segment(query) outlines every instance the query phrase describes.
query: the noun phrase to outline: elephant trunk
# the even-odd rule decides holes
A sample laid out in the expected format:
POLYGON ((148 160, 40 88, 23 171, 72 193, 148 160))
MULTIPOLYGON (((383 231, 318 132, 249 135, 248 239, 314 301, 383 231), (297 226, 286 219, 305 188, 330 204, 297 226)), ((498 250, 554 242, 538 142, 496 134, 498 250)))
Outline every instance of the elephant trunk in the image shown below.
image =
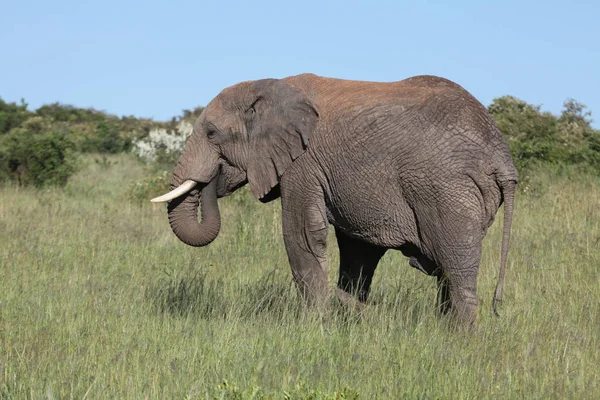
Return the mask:
MULTIPOLYGON (((219 173, 204 186, 200 189, 197 187, 186 194, 170 201, 168 205, 168 217, 170 225, 174 233, 180 240, 188 245, 198 247, 205 246, 212 242, 218 235, 220 230, 220 216, 217 199, 217 185, 219 173), (199 201, 201 201, 201 223, 198 222, 198 215, 199 201)), ((172 190, 181 185, 181 181, 175 173, 171 187, 172 190)))

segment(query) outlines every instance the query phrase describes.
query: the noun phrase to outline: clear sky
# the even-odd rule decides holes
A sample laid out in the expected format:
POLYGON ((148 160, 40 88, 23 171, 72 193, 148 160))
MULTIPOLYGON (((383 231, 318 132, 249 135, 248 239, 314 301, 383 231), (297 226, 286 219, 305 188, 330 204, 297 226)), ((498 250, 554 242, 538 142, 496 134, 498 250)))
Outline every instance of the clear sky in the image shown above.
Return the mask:
POLYGON ((600 127, 600 1, 456 0, 434 1, 257 1, 154 1, 19 0, 3 2, 0 12, 0 96, 6 101, 27 100, 31 109, 56 101, 81 107, 91 107, 119 115, 131 115, 166 120, 198 105, 205 105, 223 88, 244 80, 287 76, 307 72, 327 76, 361 80, 392 81, 420 74, 434 74, 451 79, 462 85, 487 106, 494 97, 510 94, 558 114, 565 99, 574 98, 592 109, 595 127, 600 127))

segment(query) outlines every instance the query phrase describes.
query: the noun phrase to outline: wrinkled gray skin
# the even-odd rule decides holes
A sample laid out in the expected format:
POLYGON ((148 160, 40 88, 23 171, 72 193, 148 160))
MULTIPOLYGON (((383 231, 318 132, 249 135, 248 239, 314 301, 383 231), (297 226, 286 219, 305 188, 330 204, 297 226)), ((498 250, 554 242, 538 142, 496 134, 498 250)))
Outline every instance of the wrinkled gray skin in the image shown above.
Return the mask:
POLYGON ((439 279, 438 311, 450 313, 461 323, 471 327, 475 321, 477 309, 476 284, 481 255, 482 240, 500 205, 505 201, 505 215, 500 276, 494 300, 500 300, 507 252, 517 174, 505 141, 485 108, 463 88, 448 80, 432 76, 419 76, 392 83, 349 81, 304 74, 279 80, 269 79, 241 83, 223 90, 206 108, 196 122, 193 133, 173 174, 172 189, 189 179, 199 183, 190 193, 170 202, 168 212, 172 229, 183 242, 193 246, 204 246, 216 238, 220 225, 217 197, 227 196, 248 182, 254 196, 264 202, 281 197, 284 240, 294 280, 302 296, 310 303, 319 303, 328 296, 326 249, 328 223, 334 226, 340 252, 338 294, 342 298, 351 294, 366 302, 374 270, 387 249, 397 249, 410 258, 410 265, 439 279), (200 194, 202 198, 202 222, 198 224, 197 215, 200 194))

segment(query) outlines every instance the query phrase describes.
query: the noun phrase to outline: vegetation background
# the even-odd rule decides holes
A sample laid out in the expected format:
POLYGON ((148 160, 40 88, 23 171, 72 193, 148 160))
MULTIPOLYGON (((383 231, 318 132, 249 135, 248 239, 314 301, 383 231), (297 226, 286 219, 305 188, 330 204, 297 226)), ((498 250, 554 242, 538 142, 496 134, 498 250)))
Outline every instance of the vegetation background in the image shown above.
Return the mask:
MULTIPOLYGON (((361 316, 335 306, 326 316, 304 311, 298 305, 282 241, 279 202, 263 205, 253 200, 245 188, 220 201, 224 225, 219 238, 207 248, 195 249, 181 244, 169 229, 163 205, 151 205, 147 199, 166 190, 171 171, 202 107, 186 111, 166 123, 121 116, 56 103, 29 111, 26 102, 0 104, 0 399, 9 398, 591 398, 599 396, 600 319, 600 132, 591 127, 591 113, 578 101, 567 99, 560 115, 553 115, 512 96, 496 98, 489 108, 506 137, 521 175, 515 215, 502 319, 491 316, 490 303, 499 263, 502 217, 498 217, 485 239, 479 282, 479 331, 471 336, 450 330, 434 313, 435 281, 410 267, 398 252, 388 252, 377 271, 369 306, 361 316)), ((333 237, 329 247, 330 276, 335 283, 338 255, 333 237)))

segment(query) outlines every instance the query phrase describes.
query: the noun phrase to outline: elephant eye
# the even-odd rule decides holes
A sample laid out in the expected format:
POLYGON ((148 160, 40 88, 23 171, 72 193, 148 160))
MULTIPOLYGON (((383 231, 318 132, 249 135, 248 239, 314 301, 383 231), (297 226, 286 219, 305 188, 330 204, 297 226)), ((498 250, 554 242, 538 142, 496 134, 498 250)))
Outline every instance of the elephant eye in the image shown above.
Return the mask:
POLYGON ((209 129, 207 133, 208 140, 209 139, 214 139, 217 135, 217 131, 214 129, 209 129))

